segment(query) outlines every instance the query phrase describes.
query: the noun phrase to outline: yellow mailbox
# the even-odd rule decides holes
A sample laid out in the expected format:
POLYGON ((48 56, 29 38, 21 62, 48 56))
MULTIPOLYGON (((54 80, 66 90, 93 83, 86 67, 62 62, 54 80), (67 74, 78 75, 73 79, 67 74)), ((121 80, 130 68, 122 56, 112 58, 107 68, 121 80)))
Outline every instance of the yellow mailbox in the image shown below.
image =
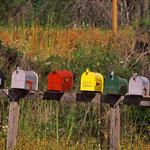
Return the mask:
POLYGON ((88 68, 87 68, 86 72, 83 73, 81 77, 81 83, 80 90, 83 91, 103 92, 103 89, 104 79, 102 75, 100 73, 90 72, 88 68))

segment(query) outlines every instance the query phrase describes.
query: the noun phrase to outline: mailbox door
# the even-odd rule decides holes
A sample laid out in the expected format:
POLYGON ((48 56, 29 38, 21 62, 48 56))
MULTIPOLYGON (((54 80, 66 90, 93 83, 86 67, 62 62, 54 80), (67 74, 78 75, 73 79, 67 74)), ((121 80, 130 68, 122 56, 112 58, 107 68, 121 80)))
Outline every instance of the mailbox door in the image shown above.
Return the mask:
POLYGON ((108 75, 105 82, 105 93, 108 94, 119 94, 119 81, 117 76, 115 74, 113 79, 114 80, 112 80, 110 75, 108 75))
POLYGON ((134 77, 131 78, 129 82, 129 94, 132 95, 142 95, 149 96, 149 80, 146 78, 141 76, 137 76, 134 80, 134 77))
POLYGON ((92 72, 87 72, 89 73, 84 72, 81 77, 81 85, 80 90, 83 91, 95 91, 95 77, 92 72))
POLYGON ((142 80, 138 77, 136 77, 135 81, 133 76, 129 81, 129 94, 132 95, 142 95, 143 93, 143 84, 142 80))
POLYGON ((12 75, 11 88, 24 89, 25 89, 25 75, 23 70, 21 70, 18 72, 15 70, 12 75))
POLYGON ((61 83, 62 80, 60 75, 59 75, 57 71, 56 72, 52 72, 49 74, 48 81, 48 90, 52 90, 61 91, 62 90, 61 87, 62 86, 61 83))

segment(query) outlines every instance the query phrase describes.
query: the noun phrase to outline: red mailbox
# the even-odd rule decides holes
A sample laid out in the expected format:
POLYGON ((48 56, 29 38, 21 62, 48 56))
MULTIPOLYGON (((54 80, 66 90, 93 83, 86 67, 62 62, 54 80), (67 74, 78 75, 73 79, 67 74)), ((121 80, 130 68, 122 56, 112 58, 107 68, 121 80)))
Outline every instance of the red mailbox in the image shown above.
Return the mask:
POLYGON ((48 90, 60 91, 71 90, 72 90, 73 78, 73 77, 72 73, 68 70, 65 70, 61 71, 54 71, 49 74, 48 79, 48 90))

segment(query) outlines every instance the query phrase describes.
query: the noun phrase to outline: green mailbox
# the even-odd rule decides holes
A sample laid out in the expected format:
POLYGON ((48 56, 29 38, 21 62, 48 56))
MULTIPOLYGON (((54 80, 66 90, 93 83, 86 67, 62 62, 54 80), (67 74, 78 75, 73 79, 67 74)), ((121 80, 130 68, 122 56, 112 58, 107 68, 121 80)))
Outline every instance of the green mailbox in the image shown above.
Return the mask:
POLYGON ((111 72, 111 75, 108 75, 105 81, 105 93, 108 94, 113 94, 126 95, 124 94, 128 93, 128 81, 126 79, 119 77, 115 75, 114 76, 114 72, 111 72))

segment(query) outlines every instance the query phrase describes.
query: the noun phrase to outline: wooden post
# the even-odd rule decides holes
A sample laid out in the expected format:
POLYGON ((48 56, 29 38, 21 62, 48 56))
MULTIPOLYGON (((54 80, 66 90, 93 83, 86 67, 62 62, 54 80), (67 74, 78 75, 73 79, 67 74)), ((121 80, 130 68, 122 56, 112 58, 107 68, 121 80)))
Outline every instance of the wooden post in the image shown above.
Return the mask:
POLYGON ((9 149, 13 150, 15 148, 17 141, 17 136, 18 126, 19 110, 19 98, 18 100, 14 102, 10 101, 9 115, 8 122, 8 126, 7 141, 7 149, 9 149))
POLYGON ((120 108, 119 103, 116 107, 110 106, 110 137, 109 150, 117 150, 119 149, 120 141, 120 108))
POLYGON ((115 141, 116 149, 119 149, 120 143, 120 105, 118 104, 115 109, 116 109, 115 116, 115 141))
POLYGON ((112 0, 112 26, 113 34, 116 35, 117 33, 117 0, 112 0))
POLYGON ((114 108, 110 106, 110 136, 109 149, 112 150, 113 150, 114 146, 114 137, 113 134, 114 136, 113 132, 114 134, 115 122, 114 124, 115 120, 115 108, 114 108))

